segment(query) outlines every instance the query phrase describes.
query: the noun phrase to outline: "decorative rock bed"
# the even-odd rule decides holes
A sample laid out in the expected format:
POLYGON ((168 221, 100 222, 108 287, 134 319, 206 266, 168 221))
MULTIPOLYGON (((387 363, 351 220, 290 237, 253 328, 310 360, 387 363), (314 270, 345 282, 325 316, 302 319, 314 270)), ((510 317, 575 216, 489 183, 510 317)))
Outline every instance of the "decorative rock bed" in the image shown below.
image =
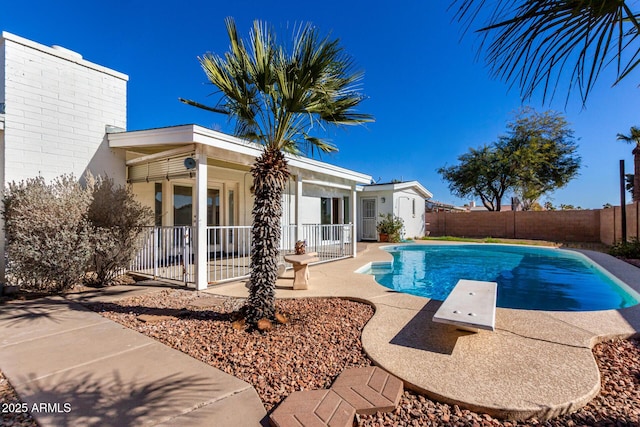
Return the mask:
MULTIPOLYGON (((207 294, 178 290, 164 290, 152 294, 121 301, 116 304, 93 304, 91 308, 105 316, 253 384, 268 410, 272 410, 292 392, 302 390, 315 390, 329 388, 339 374, 348 368, 370 366, 371 362, 362 351, 360 336, 362 329, 374 311, 366 304, 337 299, 278 300, 278 309, 289 316, 290 323, 276 326, 269 334, 249 333, 232 328, 231 313, 242 306, 243 300, 213 297, 207 294), (167 320, 144 322, 138 319, 140 314, 170 316, 167 320)), ((599 425, 640 426, 640 340, 617 340, 595 346, 594 353, 602 374, 602 392, 580 411, 542 423, 535 420, 524 422, 499 421, 488 416, 433 401, 410 391, 404 391, 396 410, 385 414, 355 415, 359 426, 426 426, 430 425, 459 426, 526 426, 530 425, 561 426, 599 425)), ((0 424, 4 426, 36 426, 32 419, 14 414, 1 414, 0 424)), ((6 382, 0 382, 0 402, 8 402, 12 391, 6 382)))

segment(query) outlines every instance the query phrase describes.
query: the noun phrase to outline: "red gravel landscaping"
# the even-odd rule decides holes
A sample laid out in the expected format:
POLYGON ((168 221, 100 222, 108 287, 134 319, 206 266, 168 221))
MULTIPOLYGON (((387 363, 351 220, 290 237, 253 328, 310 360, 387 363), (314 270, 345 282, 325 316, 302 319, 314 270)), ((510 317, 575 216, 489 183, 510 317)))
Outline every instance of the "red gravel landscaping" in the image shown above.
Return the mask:
POLYGON ((20 399, 11 385, 0 371, 0 426, 7 427, 37 427, 38 425, 29 412, 23 412, 23 403, 20 399))
MULTIPOLYGON (((163 290, 158 292, 113 303, 97 303, 89 306, 104 316, 149 336, 252 384, 269 412, 293 391, 328 388, 340 372, 346 368, 372 365, 362 350, 360 339, 362 329, 373 313, 373 308, 366 304, 340 299, 312 299, 278 300, 278 309, 289 317, 289 324, 275 326, 274 330, 266 334, 235 329, 232 323, 232 313, 243 305, 243 300, 219 297, 183 290, 163 290), (141 314, 151 315, 145 323, 137 318, 141 314)), ((499 421, 489 416, 438 403, 406 390, 397 409, 392 413, 357 417, 357 425, 362 426, 603 426, 640 426, 640 340, 618 340, 596 345, 594 353, 602 374, 602 391, 593 401, 577 412, 545 422, 533 419, 526 422, 499 421)), ((3 417, 1 425, 34 426, 34 422, 3 417)), ((7 389, 0 386, 0 401, 5 401, 7 389)))

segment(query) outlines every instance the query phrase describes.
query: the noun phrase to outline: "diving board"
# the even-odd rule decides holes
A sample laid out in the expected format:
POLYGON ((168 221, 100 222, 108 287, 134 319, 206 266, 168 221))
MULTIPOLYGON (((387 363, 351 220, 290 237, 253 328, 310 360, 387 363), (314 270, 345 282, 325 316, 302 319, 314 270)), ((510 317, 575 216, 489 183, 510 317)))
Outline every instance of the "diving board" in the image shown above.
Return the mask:
POLYGON ((495 321, 497 290, 497 282, 476 281, 472 280, 460 279, 451 292, 434 315, 432 320, 435 322, 455 325, 460 329, 476 332, 480 329, 495 331, 495 321))

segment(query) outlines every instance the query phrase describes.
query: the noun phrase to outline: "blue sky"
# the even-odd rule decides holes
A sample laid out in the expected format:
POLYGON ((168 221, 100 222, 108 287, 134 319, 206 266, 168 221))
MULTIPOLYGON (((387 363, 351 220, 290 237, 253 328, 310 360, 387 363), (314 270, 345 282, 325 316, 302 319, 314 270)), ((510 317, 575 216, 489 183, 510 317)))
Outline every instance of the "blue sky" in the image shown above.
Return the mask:
MULTIPOLYGON (((238 0, 222 2, 210 1, 58 1, 7 1, 0 12, 0 29, 48 45, 57 44, 80 53, 88 60, 128 74, 128 129, 133 130, 189 123, 195 123, 225 132, 232 130, 225 118, 179 103, 178 96, 207 103, 213 88, 207 83, 196 57, 207 52, 224 53, 229 48, 223 18, 233 16, 242 35, 246 36, 254 18, 269 21, 282 37, 290 35, 293 24, 310 21, 323 32, 341 40, 342 45, 364 72, 363 90, 368 98, 359 110, 375 115, 376 123, 330 132, 329 137, 339 148, 339 152, 322 160, 368 174, 384 182, 394 179, 418 180, 434 194, 434 199, 449 203, 461 204, 469 201, 456 199, 436 171, 439 166, 455 164, 459 155, 474 147, 493 142, 504 132, 513 112, 523 105, 518 94, 505 83, 491 78, 487 67, 477 56, 478 39, 471 33, 462 38, 462 29, 447 9, 448 2, 378 2, 374 1, 274 2, 238 0)), ((571 204, 585 208, 599 208, 605 203, 619 204, 618 161, 625 158, 628 172, 632 172, 631 146, 616 141, 616 133, 628 133, 630 126, 640 126, 639 71, 612 89, 613 74, 605 72, 593 91, 584 110, 576 97, 565 107, 565 94, 561 93, 552 103, 543 105, 539 96, 527 103, 539 111, 550 109, 562 112, 574 129, 583 163, 579 177, 550 197, 554 204, 571 204)))

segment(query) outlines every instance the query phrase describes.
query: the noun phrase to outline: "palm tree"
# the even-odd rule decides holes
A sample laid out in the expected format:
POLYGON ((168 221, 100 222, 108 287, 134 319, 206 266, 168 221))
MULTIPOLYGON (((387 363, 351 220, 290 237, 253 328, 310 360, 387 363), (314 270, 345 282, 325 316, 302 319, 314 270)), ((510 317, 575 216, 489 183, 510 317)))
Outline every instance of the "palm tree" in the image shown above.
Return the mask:
MULTIPOLYGON (((617 140, 632 144, 636 144, 632 152, 634 159, 634 170, 632 192, 632 198, 634 202, 640 202, 640 128, 634 126, 630 128, 630 135, 617 134, 617 140)), ((630 185, 627 185, 627 189, 629 189, 630 185)))
POLYGON ((562 77, 569 76, 568 98, 572 88, 578 87, 583 104, 603 68, 611 62, 616 65, 617 78, 614 84, 626 77, 640 62, 640 51, 636 39, 640 32, 639 13, 631 10, 629 0, 506 0, 453 0, 451 6, 455 8, 456 18, 468 28, 478 20, 485 20, 484 24, 478 31, 484 35, 483 45, 489 41, 486 58, 494 75, 518 86, 524 99, 530 98, 536 88, 543 88, 543 103, 549 93, 552 98, 562 77))
POLYGON ((363 74, 353 70, 353 62, 339 45, 338 41, 319 37, 318 31, 311 24, 301 25, 295 30, 291 46, 278 45, 274 31, 265 23, 255 20, 247 42, 240 39, 233 19, 225 19, 231 49, 223 56, 208 53, 198 59, 208 79, 219 91, 220 98, 216 106, 207 106, 195 101, 180 99, 187 104, 226 115, 235 122, 235 136, 263 144, 263 151, 251 168, 254 195, 250 289, 250 294, 245 307, 245 320, 249 326, 256 326, 260 319, 275 319, 275 288, 282 210, 281 199, 289 174, 285 153, 298 154, 317 151, 326 153, 338 150, 334 145, 310 133, 324 128, 324 124, 339 125, 351 125, 374 121, 370 115, 356 113, 355 109, 363 100, 358 84, 363 74))

